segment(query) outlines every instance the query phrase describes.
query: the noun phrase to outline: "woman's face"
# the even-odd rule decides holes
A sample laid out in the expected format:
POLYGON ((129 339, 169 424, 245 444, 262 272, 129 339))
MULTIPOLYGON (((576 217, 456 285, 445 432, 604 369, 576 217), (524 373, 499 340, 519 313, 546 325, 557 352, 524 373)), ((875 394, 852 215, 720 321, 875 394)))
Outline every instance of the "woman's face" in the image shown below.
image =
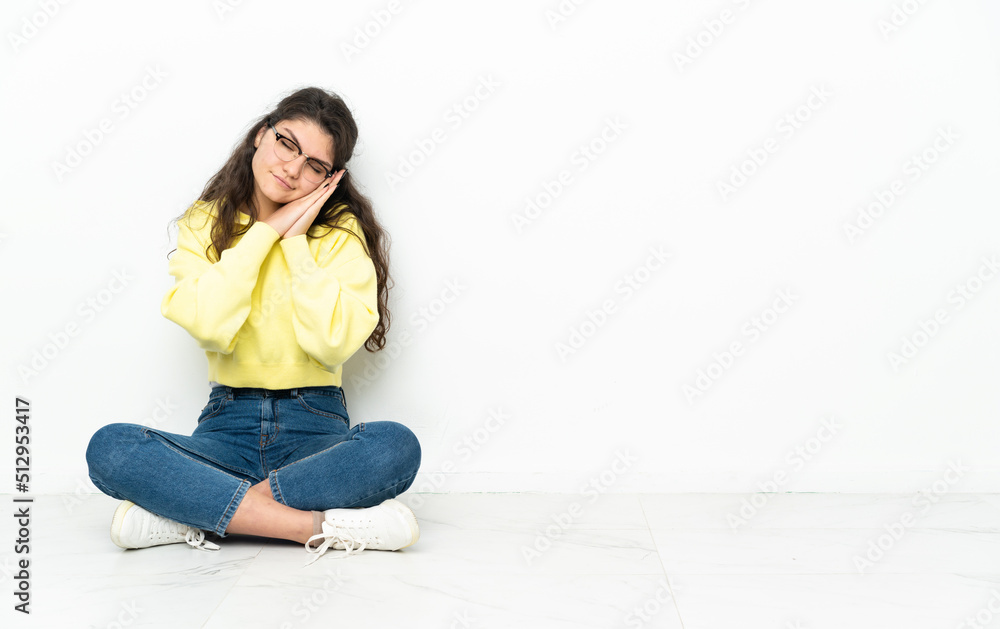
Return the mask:
POLYGON ((262 210, 267 206, 268 213, 285 204, 305 196, 324 182, 311 182, 304 176, 310 168, 305 163, 307 157, 320 161, 331 171, 333 166, 333 138, 323 131, 316 123, 306 120, 280 120, 272 124, 277 132, 297 145, 302 154, 290 161, 284 161, 277 156, 274 149, 277 138, 270 126, 265 125, 257 134, 254 142, 256 149, 251 163, 255 181, 255 196, 262 210))

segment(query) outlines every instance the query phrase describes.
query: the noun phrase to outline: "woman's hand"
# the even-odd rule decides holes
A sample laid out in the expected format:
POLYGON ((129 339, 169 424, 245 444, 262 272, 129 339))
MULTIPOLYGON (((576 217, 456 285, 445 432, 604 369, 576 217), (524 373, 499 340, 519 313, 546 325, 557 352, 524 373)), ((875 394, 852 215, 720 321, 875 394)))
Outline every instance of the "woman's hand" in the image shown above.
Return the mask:
POLYGON ((269 225, 285 238, 289 238, 306 233, 322 207, 336 187, 346 170, 340 170, 335 173, 325 185, 321 185, 311 192, 301 198, 284 205, 263 221, 269 225))

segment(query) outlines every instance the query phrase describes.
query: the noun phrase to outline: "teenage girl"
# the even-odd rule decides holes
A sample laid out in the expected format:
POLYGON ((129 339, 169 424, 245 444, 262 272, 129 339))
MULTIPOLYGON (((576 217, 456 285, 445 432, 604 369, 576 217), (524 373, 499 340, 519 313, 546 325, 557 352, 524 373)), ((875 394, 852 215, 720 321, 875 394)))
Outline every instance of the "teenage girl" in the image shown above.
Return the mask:
POLYGON ((365 549, 396 550, 414 543, 420 535, 414 513, 394 498, 411 486, 420 464, 420 446, 414 434, 400 423, 384 421, 350 424, 342 382, 342 364, 364 345, 369 352, 383 349, 389 322, 387 236, 376 219, 371 202, 355 188, 346 170, 359 134, 346 103, 337 95, 312 87, 294 92, 254 123, 222 168, 207 183, 198 200, 178 218, 177 248, 167 267, 176 280, 161 302, 162 315, 187 330, 207 355, 210 393, 192 435, 175 434, 132 423, 113 423, 97 430, 86 449, 90 478, 101 491, 121 501, 112 519, 111 540, 124 549, 183 542, 207 551, 220 547, 204 538, 206 530, 220 537, 245 534, 298 541, 317 558, 329 548, 352 552, 365 549))

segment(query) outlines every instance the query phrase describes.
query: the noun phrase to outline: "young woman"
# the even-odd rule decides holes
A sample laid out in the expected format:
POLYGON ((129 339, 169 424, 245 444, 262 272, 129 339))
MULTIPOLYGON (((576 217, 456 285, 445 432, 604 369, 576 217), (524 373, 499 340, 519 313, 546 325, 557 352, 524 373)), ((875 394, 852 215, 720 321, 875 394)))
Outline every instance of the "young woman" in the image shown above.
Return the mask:
POLYGON ((161 313, 187 330, 207 353, 211 393, 190 437, 125 422, 102 426, 91 439, 87 451, 90 478, 101 491, 121 501, 112 519, 111 538, 116 545, 129 549, 184 542, 201 549, 217 550, 219 546, 205 539, 205 530, 220 536, 247 534, 302 542, 315 560, 330 547, 351 553, 363 549, 399 550, 417 541, 419 533, 413 512, 393 498, 410 487, 420 463, 420 446, 414 434, 401 424, 387 420, 350 425, 342 382, 342 364, 363 345, 371 352, 383 349, 389 322, 387 238, 375 216, 371 202, 354 187, 346 169, 359 135, 352 114, 340 97, 313 86, 291 94, 256 122, 190 208, 178 220, 177 248, 168 266, 175 283, 162 300, 161 313))

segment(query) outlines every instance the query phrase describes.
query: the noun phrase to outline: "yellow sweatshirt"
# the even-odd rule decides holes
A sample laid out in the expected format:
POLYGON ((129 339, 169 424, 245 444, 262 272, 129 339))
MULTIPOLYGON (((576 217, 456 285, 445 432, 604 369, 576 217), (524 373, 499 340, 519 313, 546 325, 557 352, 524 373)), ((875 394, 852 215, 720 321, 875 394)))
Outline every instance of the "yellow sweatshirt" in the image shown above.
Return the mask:
MULTIPOLYGON (((283 239, 272 226, 258 220, 212 263, 206 255, 216 204, 196 201, 178 222, 177 250, 170 257, 168 268, 176 282, 160 303, 162 315, 187 330, 207 353, 209 380, 230 386, 278 389, 342 384, 342 364, 362 346, 378 323, 376 274, 374 265, 357 238, 341 230, 322 226, 310 228, 310 235, 327 233, 319 238, 307 238, 305 234, 283 239)), ((342 224, 364 238, 356 218, 350 214, 342 224)), ((239 224, 248 224, 252 217, 240 212, 239 224)))

